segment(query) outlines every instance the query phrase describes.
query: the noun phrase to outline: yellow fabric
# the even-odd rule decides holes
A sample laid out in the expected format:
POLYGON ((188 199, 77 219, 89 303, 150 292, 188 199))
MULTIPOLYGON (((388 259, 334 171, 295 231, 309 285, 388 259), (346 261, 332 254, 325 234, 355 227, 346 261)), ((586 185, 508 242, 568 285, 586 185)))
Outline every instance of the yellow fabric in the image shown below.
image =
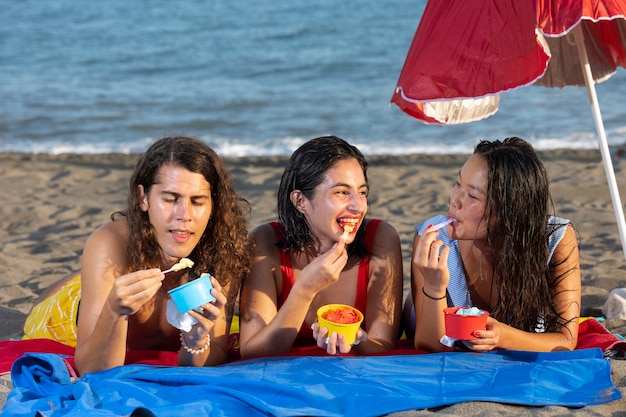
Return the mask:
POLYGON ((76 324, 78 312, 78 306, 81 295, 80 274, 77 274, 53 294, 34 306, 26 319, 23 339, 45 338, 55 340, 70 346, 76 347, 77 342, 77 331, 76 324))
POLYGON ((235 313, 233 316, 230 329, 230 334, 239 333, 239 317, 238 313, 235 313))
MULTIPOLYGON (((26 319, 24 326, 24 334, 23 339, 32 339, 43 338, 55 340, 70 346, 75 347, 77 343, 77 326, 78 306, 81 295, 81 284, 80 275, 79 273, 61 286, 57 291, 34 306, 26 319)), ((230 331, 231 334, 239 334, 239 317, 236 313, 232 320, 230 331)))

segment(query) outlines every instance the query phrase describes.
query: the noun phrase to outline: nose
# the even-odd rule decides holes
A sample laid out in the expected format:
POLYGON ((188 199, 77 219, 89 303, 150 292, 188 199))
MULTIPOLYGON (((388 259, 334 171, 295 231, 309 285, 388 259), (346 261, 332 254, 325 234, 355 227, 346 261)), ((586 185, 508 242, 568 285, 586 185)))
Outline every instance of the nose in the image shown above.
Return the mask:
POLYGON ((363 213, 367 212, 368 205, 367 203, 367 199, 361 195, 357 193, 351 195, 350 201, 348 206, 348 210, 355 213, 363 213))
POLYGON ((176 206, 176 215, 177 219, 183 221, 187 221, 191 219, 191 203, 186 200, 182 199, 181 198, 176 206))
POLYGON ((459 208, 461 203, 460 192, 460 190, 456 187, 454 188, 453 188, 450 194, 449 202, 451 206, 455 208, 459 208))

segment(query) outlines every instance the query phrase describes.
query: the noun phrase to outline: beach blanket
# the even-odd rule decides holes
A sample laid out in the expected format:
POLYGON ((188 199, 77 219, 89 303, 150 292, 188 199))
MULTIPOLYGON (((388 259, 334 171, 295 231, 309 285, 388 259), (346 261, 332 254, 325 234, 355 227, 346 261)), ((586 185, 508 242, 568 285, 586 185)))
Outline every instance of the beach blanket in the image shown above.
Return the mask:
POLYGON ((264 415, 375 416, 399 411, 448 405, 465 401, 486 401, 535 406, 554 405, 577 407, 603 403, 622 398, 611 380, 607 351, 626 350, 626 342, 607 331, 598 321, 591 319, 581 322, 578 347, 576 351, 546 353, 507 351, 485 353, 459 352, 435 354, 423 354, 410 348, 408 343, 386 355, 361 357, 348 355, 329 357, 316 348, 295 350, 285 356, 237 361, 213 368, 176 367, 177 352, 133 351, 127 355, 127 365, 110 370, 77 377, 73 361, 74 348, 51 340, 0 341, 0 372, 10 370, 13 386, 1 416, 33 416, 38 410, 42 416, 100 415, 105 416, 138 414, 138 410, 160 416, 177 416, 188 410, 197 415, 264 415))
POLYGON ((540 353, 509 351, 486 353, 453 353, 359 357, 341 356, 313 357, 281 357, 246 360, 210 368, 166 367, 146 365, 129 365, 91 374, 72 380, 67 364, 59 355, 43 353, 26 354, 15 362, 11 373, 14 387, 7 399, 2 416, 31 416, 38 410, 42 416, 112 416, 129 415, 140 410, 162 417, 189 414, 196 416, 220 415, 275 416, 311 415, 320 416, 375 416, 406 410, 440 406, 466 401, 487 401, 536 406, 553 405, 577 407, 608 402, 622 397, 610 380, 610 366, 600 349, 586 349, 569 352, 540 353))
MULTIPOLYGON (((23 340, 0 341, 0 375, 9 373, 13 362, 26 353, 31 352, 56 353, 64 355, 68 363, 73 366, 73 356, 75 348, 50 339, 31 339, 23 340)), ((626 353, 626 342, 610 332, 596 319, 590 318, 580 322, 577 349, 599 348, 607 354, 612 350, 616 350, 626 353)), ((126 364, 146 364, 176 366, 178 352, 144 350, 146 351, 131 351, 127 353, 126 364)), ((326 356, 326 351, 313 346, 292 349, 286 356, 326 356)), ((414 351, 411 341, 405 339, 398 341, 398 348, 384 355, 411 354, 426 353, 414 351)), ((231 352, 230 356, 231 360, 239 359, 238 352, 231 352)))

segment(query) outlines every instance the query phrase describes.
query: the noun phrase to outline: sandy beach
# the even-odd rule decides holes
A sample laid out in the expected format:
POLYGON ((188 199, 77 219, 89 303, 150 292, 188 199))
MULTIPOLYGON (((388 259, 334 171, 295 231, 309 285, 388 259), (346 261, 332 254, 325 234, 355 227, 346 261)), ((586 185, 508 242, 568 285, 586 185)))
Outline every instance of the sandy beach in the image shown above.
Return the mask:
MULTIPOLYGON (((0 340, 19 338, 25 318, 39 294, 58 279, 79 268, 83 242, 94 229, 108 220, 111 213, 125 207, 129 177, 138 156, 122 154, 90 155, 63 154, 59 155, 17 154, 0 153, 0 194, 3 203, 0 207, 0 264, 4 269, 0 281, 0 340)), ((626 266, 601 158, 599 151, 558 150, 541 153, 550 176, 553 200, 558 214, 573 221, 580 237, 582 280, 582 316, 602 316, 601 309, 611 289, 626 287, 626 266)), ((408 155, 404 156, 369 156, 371 193, 369 217, 386 219, 400 232, 404 252, 405 291, 409 291, 409 262, 415 223, 432 215, 447 212, 449 189, 467 155, 408 155)), ((576 409, 561 407, 523 407, 493 403, 471 402, 433 409, 410 411, 394 414, 398 416, 489 416, 508 415, 533 416, 626 416, 626 361, 611 361, 613 381, 625 398, 606 404, 576 409)), ((249 227, 275 219, 276 192, 286 157, 248 157, 225 159, 240 192, 253 205, 248 220, 249 227)), ((622 197, 626 199, 625 160, 615 162, 615 170, 622 197)), ((605 323, 610 330, 626 335, 626 321, 613 320, 605 323)), ((4 404, 11 380, 5 375, 0 381, 0 404, 4 404)))

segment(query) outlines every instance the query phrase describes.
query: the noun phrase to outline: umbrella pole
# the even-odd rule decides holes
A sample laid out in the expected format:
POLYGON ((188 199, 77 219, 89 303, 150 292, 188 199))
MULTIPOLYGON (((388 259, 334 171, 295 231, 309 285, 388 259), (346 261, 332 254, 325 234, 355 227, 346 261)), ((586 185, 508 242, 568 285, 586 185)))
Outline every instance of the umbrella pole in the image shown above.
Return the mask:
POLYGON ((607 179, 613 204, 625 260, 626 258, 626 222, 624 216, 623 209, 612 163, 612 159, 609 150, 603 122, 600 110, 593 79, 585 47, 581 24, 580 21, 577 26, 573 29, 580 60, 593 116, 598 134, 598 139, 607 179))

